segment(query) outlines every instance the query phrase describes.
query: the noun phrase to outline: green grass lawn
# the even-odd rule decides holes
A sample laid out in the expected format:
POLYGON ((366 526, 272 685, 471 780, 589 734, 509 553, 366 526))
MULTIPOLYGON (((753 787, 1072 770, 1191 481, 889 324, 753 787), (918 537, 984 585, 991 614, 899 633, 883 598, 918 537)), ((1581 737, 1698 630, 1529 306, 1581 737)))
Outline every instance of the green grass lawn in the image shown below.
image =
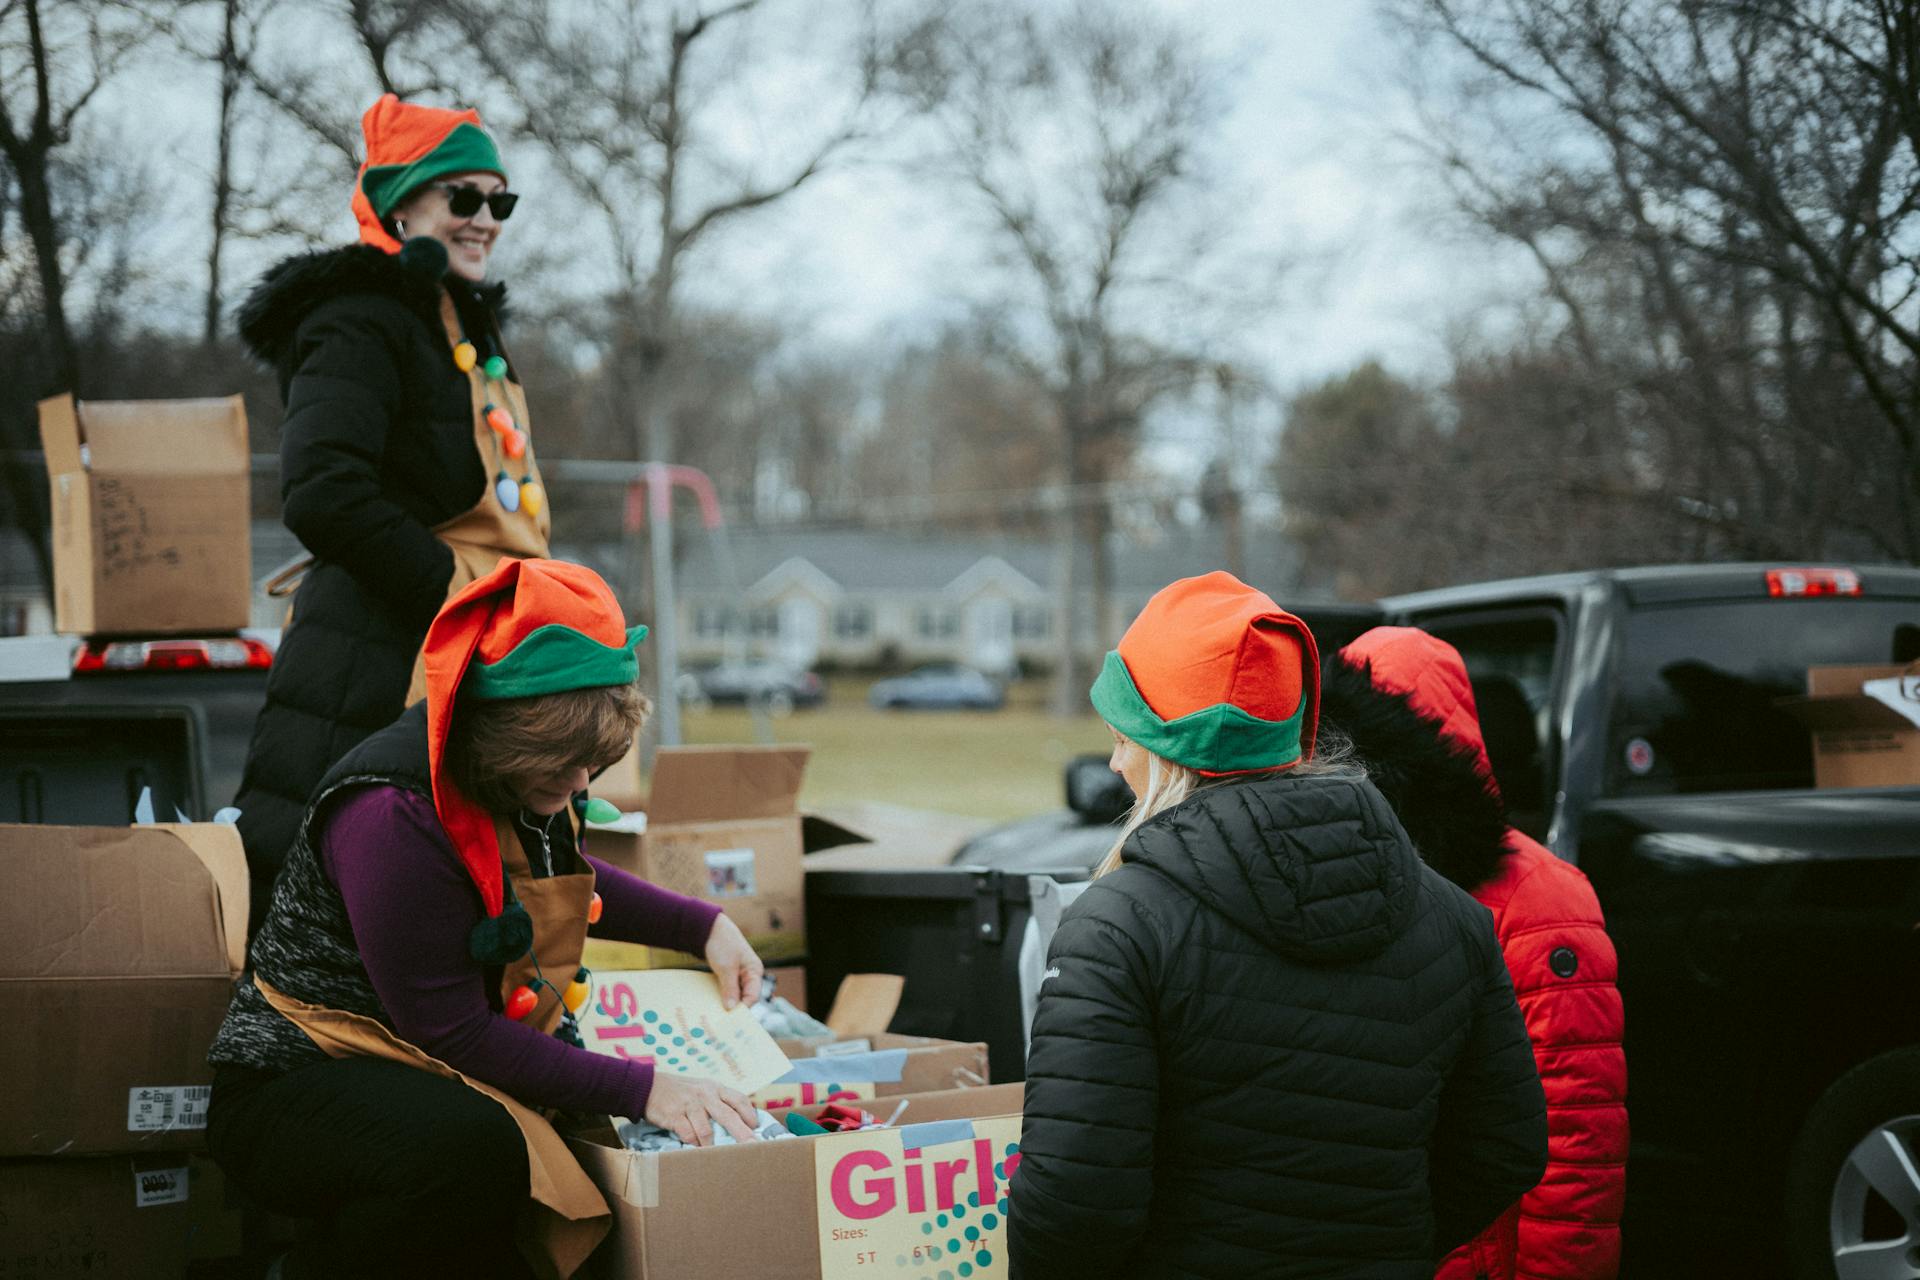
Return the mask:
MULTIPOLYGON (((824 707, 764 721, 777 742, 809 744, 813 749, 801 798, 803 807, 818 809, 875 802, 997 820, 1028 815, 1064 804, 1063 765, 1077 753, 1110 751, 1111 740, 1102 722, 1091 713, 1069 719, 1052 718, 1042 707, 1042 690, 1032 684, 1015 687, 1004 710, 993 712, 876 711, 867 706, 868 679, 834 678, 824 707)), ((688 710, 683 715, 683 738, 689 745, 759 742, 753 717, 741 707, 688 710)))

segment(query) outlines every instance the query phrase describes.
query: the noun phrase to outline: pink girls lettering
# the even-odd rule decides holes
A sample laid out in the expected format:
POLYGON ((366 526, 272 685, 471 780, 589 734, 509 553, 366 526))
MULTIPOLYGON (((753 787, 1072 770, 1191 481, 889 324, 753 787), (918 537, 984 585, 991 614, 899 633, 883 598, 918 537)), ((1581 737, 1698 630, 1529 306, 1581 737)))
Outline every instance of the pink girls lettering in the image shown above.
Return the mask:
MULTIPOLYGON (((873 1150, 855 1150, 840 1159, 832 1170, 828 1189, 836 1212, 851 1220, 867 1220, 885 1216, 904 1200, 908 1213, 929 1213, 928 1192, 931 1185, 933 1196, 932 1211, 945 1212, 954 1208, 960 1197, 959 1186, 970 1179, 983 1206, 998 1199, 991 1142, 986 1139, 974 1139, 971 1157, 923 1162, 918 1151, 907 1153, 900 1169, 896 1171, 888 1154, 873 1150)), ((1016 1151, 1005 1158, 1005 1176, 1011 1182, 1021 1157, 1016 1151)))

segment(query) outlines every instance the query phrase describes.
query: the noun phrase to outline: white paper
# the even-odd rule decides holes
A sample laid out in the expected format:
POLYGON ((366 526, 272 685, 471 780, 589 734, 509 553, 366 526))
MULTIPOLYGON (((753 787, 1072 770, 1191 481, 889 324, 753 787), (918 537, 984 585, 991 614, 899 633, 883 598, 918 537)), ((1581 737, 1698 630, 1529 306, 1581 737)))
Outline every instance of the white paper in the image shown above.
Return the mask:
POLYGON ((128 1132, 157 1132, 206 1129, 211 1090, 210 1086, 143 1086, 129 1089, 128 1132))
POLYGON ((136 1208, 143 1208, 169 1204, 184 1203, 189 1200, 189 1170, 185 1167, 155 1170, 135 1170, 136 1208))
POLYGON ((1863 686, 1864 693, 1901 715, 1916 727, 1920 729, 1920 703, 1903 691, 1903 684, 1909 689, 1920 688, 1920 684, 1898 677, 1869 680, 1863 686))

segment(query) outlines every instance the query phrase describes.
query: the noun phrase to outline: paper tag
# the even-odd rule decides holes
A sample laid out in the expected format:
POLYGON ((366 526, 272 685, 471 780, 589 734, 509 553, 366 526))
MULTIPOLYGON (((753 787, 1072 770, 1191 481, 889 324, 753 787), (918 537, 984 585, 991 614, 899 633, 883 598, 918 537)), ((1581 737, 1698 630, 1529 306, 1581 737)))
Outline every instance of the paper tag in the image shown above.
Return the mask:
POLYGON ((135 1170, 134 1177, 137 1209, 168 1204, 184 1203, 189 1200, 189 1170, 185 1167, 151 1170, 135 1170))
POLYGON ((822 1275, 835 1277, 862 1274, 857 1268, 890 1264, 910 1275, 931 1276, 965 1262, 968 1276, 989 1280, 1007 1275, 1005 1224, 1008 1186, 1019 1165, 1020 1116, 894 1129, 874 1129, 814 1139, 817 1217, 822 1275))
POLYGON ((129 1089, 128 1132, 162 1132, 174 1130, 206 1130, 211 1086, 146 1087, 129 1089))
POLYGON ((859 1054, 871 1052, 871 1042, 869 1038, 862 1037, 819 1045, 815 1050, 815 1057, 826 1057, 859 1054))
POLYGON ((1868 696, 1899 714, 1916 726, 1920 728, 1920 701, 1916 701, 1914 695, 1915 683, 1907 678, 1887 678, 1866 681, 1861 690, 1868 696))
POLYGON ((628 1059, 651 1059, 657 1071, 716 1080, 750 1094, 785 1075, 792 1065, 744 1004, 727 1011, 722 1009, 717 981, 710 973, 672 970, 596 974, 594 996, 579 1010, 578 1023, 587 1050, 628 1059))

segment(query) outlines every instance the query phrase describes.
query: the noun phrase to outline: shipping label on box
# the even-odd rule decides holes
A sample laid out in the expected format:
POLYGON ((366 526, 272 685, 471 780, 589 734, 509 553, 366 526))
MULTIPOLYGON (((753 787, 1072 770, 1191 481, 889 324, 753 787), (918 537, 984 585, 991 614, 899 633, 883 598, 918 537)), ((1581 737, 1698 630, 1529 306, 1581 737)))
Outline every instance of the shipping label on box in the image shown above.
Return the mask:
POLYGON ((211 1095, 211 1086, 135 1087, 128 1091, 128 1133, 154 1133, 175 1130, 202 1130, 206 1128, 211 1095))
POLYGON ((1008 1274, 1005 1239, 1008 1187, 1018 1168, 1021 1119, 1017 1115, 990 1118, 949 1120, 822 1137, 814 1142, 815 1193, 821 1276, 829 1280, 877 1273, 931 1277, 945 1273, 990 1279, 1008 1274))
POLYGON ((80 402, 63 395, 39 403, 39 423, 51 491, 56 624, 60 631, 88 634, 224 632, 247 626, 251 608, 249 457, 245 413, 241 398, 138 402, 80 402))

